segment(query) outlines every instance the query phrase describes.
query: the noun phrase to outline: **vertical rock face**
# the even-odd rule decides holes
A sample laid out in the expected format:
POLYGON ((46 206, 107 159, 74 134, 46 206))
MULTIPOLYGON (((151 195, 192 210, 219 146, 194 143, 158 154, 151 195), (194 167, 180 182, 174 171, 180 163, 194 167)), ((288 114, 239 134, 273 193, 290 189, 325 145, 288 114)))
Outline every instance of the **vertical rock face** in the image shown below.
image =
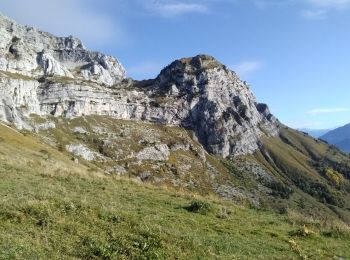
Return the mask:
POLYGON ((237 75, 212 57, 204 55, 178 60, 163 69, 157 78, 153 80, 138 82, 125 78, 125 70, 115 58, 96 52, 88 51, 78 39, 71 37, 64 38, 38 31, 34 28, 20 25, 6 18, 0 16, 0 120, 14 123, 20 128, 33 128, 30 124, 30 115, 76 117, 87 115, 106 115, 121 119, 135 120, 181 126, 194 131, 200 143, 210 152, 224 157, 250 153, 258 149, 260 137, 278 134, 276 119, 271 115, 267 106, 263 104, 258 104, 247 84, 239 79, 237 75))
POLYGON ((44 51, 38 55, 38 63, 44 71, 44 75, 47 76, 61 76, 66 77, 73 78, 72 74, 67 68, 63 66, 57 61, 55 59, 51 54, 44 51))

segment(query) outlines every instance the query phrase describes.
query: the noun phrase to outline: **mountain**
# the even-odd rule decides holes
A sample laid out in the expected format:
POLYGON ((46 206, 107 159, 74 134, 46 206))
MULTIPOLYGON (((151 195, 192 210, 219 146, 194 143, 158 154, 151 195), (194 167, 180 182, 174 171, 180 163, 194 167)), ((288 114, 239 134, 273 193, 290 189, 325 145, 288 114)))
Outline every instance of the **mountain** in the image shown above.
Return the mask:
POLYGON ((314 129, 302 128, 297 130, 299 130, 299 131, 307 133, 311 136, 315 138, 318 138, 322 136, 332 130, 330 129, 314 129))
POLYGON ((332 144, 336 146, 340 149, 346 152, 350 153, 350 124, 348 124, 344 126, 328 132, 320 137, 321 139, 326 141, 330 144, 332 144))
POLYGON ((230 200, 245 200, 256 205, 271 204, 270 197, 289 198, 295 189, 313 196, 316 200, 344 208, 347 203, 348 192, 337 193, 338 187, 324 173, 329 169, 335 170, 345 188, 349 184, 348 171, 349 159, 320 142, 284 126, 271 114, 267 105, 258 103, 248 85, 239 79, 238 75, 209 55, 178 59, 163 69, 155 79, 138 81, 126 77, 125 69, 117 59, 100 53, 87 50, 79 39, 72 37, 57 37, 17 23, 1 15, 0 70, 1 81, 0 120, 18 129, 39 135, 43 140, 63 152, 72 154, 76 159, 91 162, 109 174, 117 174, 159 184, 167 183, 173 186, 206 193, 214 193, 230 200), (340 154, 335 157, 331 153, 340 154), (322 193, 316 192, 320 188, 322 193))
MULTIPOLYGON (((85 205, 86 197, 74 193, 75 188, 83 193, 93 190, 93 194, 85 194, 92 200, 105 189, 124 188, 112 183, 121 180, 132 180, 138 183, 190 194, 228 201, 258 209, 272 210, 280 214, 297 214, 306 223, 307 218, 315 220, 312 225, 324 227, 324 223, 336 221, 347 227, 350 222, 350 157, 327 143, 285 126, 271 114, 267 105, 258 103, 249 86, 234 72, 209 55, 201 55, 176 60, 163 69, 155 79, 137 81, 126 77, 125 69, 117 59, 100 53, 87 50, 79 39, 72 37, 57 37, 31 27, 20 25, 8 18, 0 16, 0 118, 2 131, 0 131, 0 161, 3 172, 30 174, 21 177, 22 184, 7 179, 15 188, 15 195, 33 176, 32 189, 46 180, 53 186, 62 186, 62 193, 74 197, 76 205, 84 204, 82 216, 91 210, 85 205), (79 182, 87 174, 91 180, 79 182)), ((111 250, 116 251, 119 245, 111 232, 103 243, 89 236, 83 247, 94 246, 90 253, 81 258, 113 258, 97 254, 111 250)), ((43 216, 40 202, 39 208, 19 209, 11 204, 3 215, 13 221, 24 214, 37 217, 37 221, 46 227, 51 225, 48 211, 43 216)), ((112 208, 114 190, 104 198, 100 197, 91 212, 105 221, 120 221, 112 216, 104 216, 102 199, 112 208)), ((70 212, 72 204, 62 205, 59 188, 51 198, 43 195, 52 205, 52 210, 62 207, 70 212)), ((132 194, 119 195, 116 204, 149 195, 146 191, 139 196, 134 185, 132 194)), ((136 241, 142 248, 154 242, 153 236, 146 232, 148 237, 136 233, 141 239, 136 241)), ((124 231, 133 233, 131 219, 124 231)), ((35 201, 42 199, 39 191, 33 195, 35 201)), ((202 204, 195 202, 191 207, 202 209, 202 204)), ((46 194, 50 194, 49 187, 44 188, 46 194)), ((91 223, 99 222, 92 216, 91 223)), ((135 201, 131 208, 139 207, 135 201)), ((132 215, 136 220, 144 217, 132 215)))
POLYGON ((144 82, 136 82, 124 77, 125 71, 117 60, 99 53, 91 52, 85 49, 80 41, 71 37, 67 38, 56 38, 51 35, 39 32, 34 29, 17 25, 13 22, 3 19, 2 26, 11 29, 5 30, 2 44, 1 53, 4 58, 0 66, 4 83, 3 98, 0 104, 0 118, 6 122, 13 122, 18 128, 33 129, 28 119, 31 114, 71 117, 94 115, 107 115, 119 119, 144 121, 185 127, 194 131, 202 144, 211 152, 226 157, 231 154, 240 154, 251 153, 258 149, 259 136, 264 135, 264 129, 271 135, 276 135, 277 131, 274 120, 267 107, 257 103, 248 86, 237 77, 237 75, 211 57, 203 55, 192 58, 177 60, 164 69, 155 80, 144 82))

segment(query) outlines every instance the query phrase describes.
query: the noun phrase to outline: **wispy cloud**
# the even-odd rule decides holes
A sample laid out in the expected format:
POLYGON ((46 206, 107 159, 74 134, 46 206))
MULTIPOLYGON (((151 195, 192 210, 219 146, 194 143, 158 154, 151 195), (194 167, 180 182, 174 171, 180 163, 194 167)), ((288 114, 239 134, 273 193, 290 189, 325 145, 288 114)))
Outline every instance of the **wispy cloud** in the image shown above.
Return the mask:
POLYGON ((341 9, 350 8, 350 0, 307 0, 308 3, 316 7, 320 8, 324 8, 341 9))
POLYGON ((256 7, 260 9, 265 9, 271 7, 285 7, 290 6, 299 9, 300 16, 305 19, 310 20, 321 20, 326 18, 331 12, 336 11, 350 10, 350 0, 282 0, 251 0, 256 7))
POLYGON ((300 14, 301 14, 302 18, 308 19, 311 20, 321 20, 326 18, 327 11, 323 10, 302 10, 300 14))
POLYGON ((156 14, 166 18, 174 17, 192 13, 203 14, 209 13, 209 9, 207 5, 201 2, 189 1, 183 1, 163 0, 155 0, 151 1, 144 1, 144 3, 147 9, 156 14))
POLYGON ((269 7, 276 6, 285 6, 291 4, 292 4, 296 1, 294 0, 282 0, 284 1, 278 0, 252 0, 253 4, 258 8, 261 9, 265 9, 269 7))
POLYGON ((237 74, 241 76, 245 76, 261 69, 263 64, 259 61, 244 61, 240 63, 232 66, 230 66, 237 74))
POLYGON ((328 14, 332 11, 338 11, 350 9, 350 0, 308 0, 306 1, 307 7, 309 9, 306 9, 301 11, 301 16, 306 19, 311 20, 321 20, 326 18, 328 14))
MULTIPOLYGON (((60 36, 67 36, 72 34, 77 37, 81 38, 88 45, 101 45, 114 39, 126 39, 122 26, 116 22, 114 18, 109 17, 93 8, 84 0, 34 0, 27 1, 19 0, 0 0, 0 10, 6 15, 21 23, 34 26, 42 30, 48 31, 60 36)), ((119 44, 115 40, 114 44, 119 44)))
POLYGON ((325 114, 340 113, 347 112, 350 110, 347 108, 319 108, 317 109, 313 109, 306 112, 306 114, 311 115, 318 115, 325 114))

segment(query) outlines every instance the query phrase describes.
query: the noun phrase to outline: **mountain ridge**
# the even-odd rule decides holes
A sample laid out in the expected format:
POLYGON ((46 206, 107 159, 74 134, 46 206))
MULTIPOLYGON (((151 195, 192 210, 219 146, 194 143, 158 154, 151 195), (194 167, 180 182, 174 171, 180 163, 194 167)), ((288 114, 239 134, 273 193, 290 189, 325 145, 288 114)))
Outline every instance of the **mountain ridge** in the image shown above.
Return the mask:
POLYGON ((340 127, 328 132, 320 137, 322 139, 336 146, 340 149, 346 152, 350 153, 350 124, 348 124, 341 127, 340 127))
POLYGON ((299 131, 307 133, 311 136, 315 138, 319 138, 323 135, 329 132, 330 131, 334 130, 332 129, 319 129, 303 128, 298 128, 299 131))
POLYGON ((0 60, 5 95, 0 106, 0 117, 5 121, 14 123, 19 128, 34 129, 27 120, 30 114, 72 117, 87 115, 108 115, 120 119, 128 119, 182 126, 195 132, 199 140, 209 152, 226 157, 232 154, 249 154, 258 149, 259 138, 267 133, 272 136, 277 134, 277 125, 267 106, 262 106, 257 103, 247 84, 239 79, 237 75, 209 55, 200 55, 190 58, 183 58, 175 61, 161 71, 157 78, 148 82, 152 85, 140 87, 140 83, 125 78, 125 70, 116 58, 86 50, 80 40, 72 37, 62 38, 38 31, 31 27, 22 26, 1 17, 3 37, 0 46, 1 53, 5 58, 0 60))

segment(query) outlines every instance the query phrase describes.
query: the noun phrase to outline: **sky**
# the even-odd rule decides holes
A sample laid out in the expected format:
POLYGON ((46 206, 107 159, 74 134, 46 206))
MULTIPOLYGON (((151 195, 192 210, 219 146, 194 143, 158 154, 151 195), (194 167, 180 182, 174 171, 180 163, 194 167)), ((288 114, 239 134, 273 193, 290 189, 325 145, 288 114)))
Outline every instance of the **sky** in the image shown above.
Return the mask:
POLYGON ((97 0, 0 0, 0 12, 18 21, 61 36, 73 35, 82 39, 87 47, 116 57, 125 67, 130 77, 137 79, 154 78, 162 68, 178 58, 194 56, 198 54, 210 54, 239 74, 241 78, 249 83, 259 102, 267 103, 275 116, 283 123, 295 128, 325 129, 340 126, 350 122, 350 0, 97 0))

